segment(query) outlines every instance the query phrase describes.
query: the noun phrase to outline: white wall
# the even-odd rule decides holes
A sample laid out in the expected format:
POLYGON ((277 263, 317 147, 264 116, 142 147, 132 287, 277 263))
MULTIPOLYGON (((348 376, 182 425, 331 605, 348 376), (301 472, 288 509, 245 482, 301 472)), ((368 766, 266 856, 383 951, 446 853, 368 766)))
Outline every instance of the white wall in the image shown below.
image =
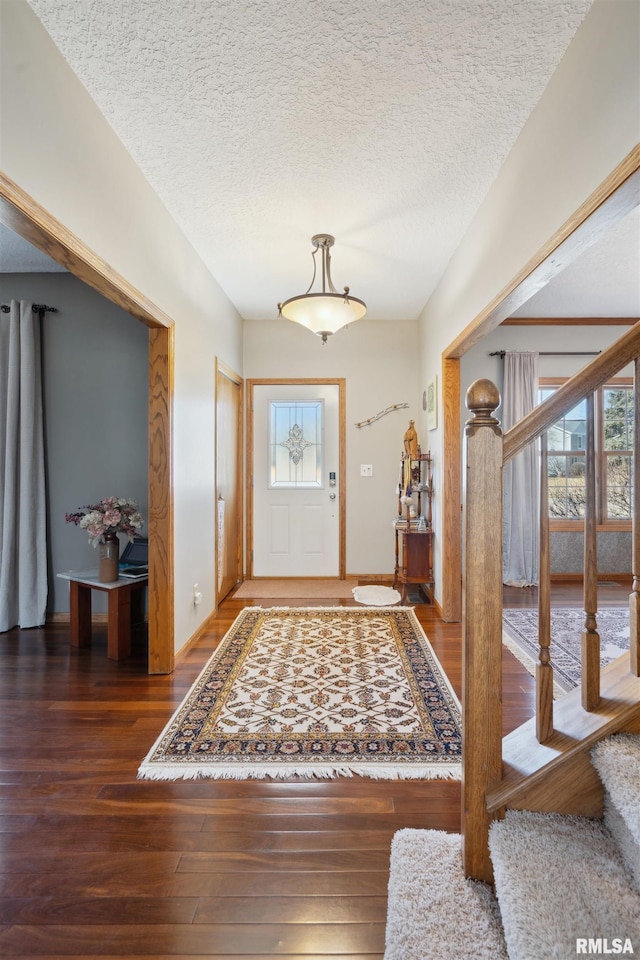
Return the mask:
MULTIPOLYGON (((346 479, 347 493, 346 516, 346 565, 348 574, 393 574, 395 556, 392 522, 397 512, 397 491, 404 434, 410 419, 417 419, 420 396, 418 379, 417 323, 370 321, 366 317, 329 338, 326 344, 307 330, 287 320, 245 321, 244 372, 246 378, 307 378, 344 377, 346 381, 346 479), (354 424, 366 420, 395 403, 410 403, 409 409, 395 410, 370 425, 358 428, 354 424), (373 478, 360 477, 360 464, 373 464, 373 478)), ((419 436, 423 451, 428 449, 427 436, 419 436)))
MULTIPOLYGON (((25 0, 0 3, 0 167, 23 189, 176 321, 176 342, 174 442, 176 647, 180 648, 212 609, 214 573, 214 355, 242 374, 242 326, 233 307, 184 238, 42 28, 25 0), (192 607, 192 583, 199 582, 204 595, 201 607, 192 607)), ((337 374, 352 361, 348 423, 367 417, 397 399, 396 380, 404 365, 413 372, 397 383, 410 398, 423 448, 430 445, 435 458, 436 594, 441 593, 439 487, 442 481, 442 430, 427 435, 419 399, 428 381, 440 371, 441 352, 499 292, 639 140, 638 3, 625 0, 596 0, 420 318, 418 351, 415 335, 406 336, 404 324, 385 343, 407 336, 402 348, 387 355, 377 336, 350 354, 331 356, 328 345, 318 361, 304 344, 292 364, 282 353, 282 345, 297 342, 289 335, 263 357, 247 344, 246 376, 265 376, 270 365, 281 375, 302 375, 310 367, 320 375, 337 374)), ((383 530, 373 536, 366 527, 394 496, 395 470, 379 489, 350 481, 348 566, 355 572, 362 563, 377 567, 385 554, 383 530)), ((397 431, 388 423, 350 434, 350 463, 392 461, 406 424, 397 431)))
MULTIPOLYGON (((640 5, 634 0, 596 0, 590 10, 477 213, 420 318, 421 380, 426 383, 439 370, 442 351, 484 310, 640 141, 640 87, 637 68, 640 60, 640 5)), ((442 534, 440 516, 434 511, 437 597, 441 594, 441 567, 438 552, 442 534)), ((442 464, 442 429, 434 435, 436 486, 442 464)))
POLYGON ((240 373, 242 369, 242 323, 236 311, 186 240, 24 0, 0 3, 0 167, 10 178, 175 321, 174 422, 175 590, 175 648, 180 649, 214 607, 215 355, 240 373), (204 598, 199 608, 192 604, 192 584, 199 582, 204 598))

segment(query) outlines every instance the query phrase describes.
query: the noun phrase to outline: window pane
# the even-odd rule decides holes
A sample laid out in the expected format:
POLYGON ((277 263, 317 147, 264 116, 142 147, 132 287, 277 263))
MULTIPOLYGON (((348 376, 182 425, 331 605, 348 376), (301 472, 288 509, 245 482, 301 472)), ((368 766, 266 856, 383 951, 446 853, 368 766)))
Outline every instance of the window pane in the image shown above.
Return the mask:
MULTIPOLYGON (((597 456, 595 468, 599 471, 596 482, 604 494, 598 501, 598 522, 609 520, 629 520, 631 516, 632 483, 631 479, 634 424, 634 391, 630 385, 612 386, 602 388, 602 420, 597 406, 596 435, 596 455, 600 449, 605 455, 604 460, 597 456)), ((555 519, 580 519, 584 517, 585 495, 583 451, 586 443, 586 401, 583 401, 548 430, 549 468, 549 517, 555 519)), ((544 387, 539 390, 540 402, 557 392, 557 387, 544 387)))
POLYGON ((630 451, 633 445, 633 391, 627 387, 616 389, 608 388, 604 390, 604 450, 623 450, 630 451))
POLYGON ((270 401, 270 434, 269 438, 270 456, 269 487, 322 487, 323 400, 316 401, 270 401))
POLYGON ((548 430, 548 444, 549 450, 562 450, 567 451, 584 450, 586 443, 586 402, 582 401, 548 430))
POLYGON ((630 519, 631 515, 632 467, 632 458, 628 455, 615 455, 607 456, 606 497, 606 513, 608 519, 630 519))
POLYGON ((554 454, 549 456, 548 462, 549 492, 549 517, 556 519, 580 519, 584 517, 585 499, 585 465, 584 456, 573 456, 561 454, 554 454))

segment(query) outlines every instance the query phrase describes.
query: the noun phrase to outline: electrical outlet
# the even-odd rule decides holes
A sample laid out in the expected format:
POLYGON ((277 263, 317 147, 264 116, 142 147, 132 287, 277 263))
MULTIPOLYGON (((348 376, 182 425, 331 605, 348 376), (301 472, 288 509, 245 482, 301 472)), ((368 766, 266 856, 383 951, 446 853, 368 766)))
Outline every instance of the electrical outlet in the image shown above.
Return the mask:
POLYGON ((360 464, 360 477, 373 477, 373 464, 360 464))

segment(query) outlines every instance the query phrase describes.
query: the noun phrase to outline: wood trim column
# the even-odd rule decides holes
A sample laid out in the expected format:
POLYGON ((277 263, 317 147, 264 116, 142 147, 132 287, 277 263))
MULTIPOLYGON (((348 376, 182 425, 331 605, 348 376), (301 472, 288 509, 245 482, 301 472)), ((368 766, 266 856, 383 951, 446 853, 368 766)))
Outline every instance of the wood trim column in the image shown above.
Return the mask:
POLYGON ((442 592, 441 603, 442 619, 447 622, 459 622, 462 618, 462 498, 461 481, 462 447, 460 393, 460 360, 443 358, 442 364, 443 406, 443 462, 440 474, 442 481, 441 501, 442 505, 442 519, 440 553, 442 560, 442 592))
POLYGON ((174 582, 173 499, 171 493, 172 436, 173 370, 173 327, 150 329, 149 338, 149 494, 148 512, 149 540, 149 577, 148 598, 149 636, 148 673, 153 674, 171 673, 174 668, 174 582))

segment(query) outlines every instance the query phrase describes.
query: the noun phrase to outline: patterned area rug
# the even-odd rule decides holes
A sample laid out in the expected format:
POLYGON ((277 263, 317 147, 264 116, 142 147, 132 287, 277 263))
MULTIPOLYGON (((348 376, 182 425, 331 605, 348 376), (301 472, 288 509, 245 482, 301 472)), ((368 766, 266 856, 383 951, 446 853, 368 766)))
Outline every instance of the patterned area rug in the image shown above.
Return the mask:
POLYGON ((299 608, 247 608, 242 611, 140 767, 138 778, 162 780, 201 778, 253 778, 299 776, 331 777, 356 774, 379 779, 430 778, 456 778, 461 777, 461 715, 456 697, 411 607, 367 608, 329 607, 299 608))
MULTIPOLYGON (((551 612, 551 660, 554 670, 555 692, 558 697, 579 685, 581 673, 581 638, 585 617, 583 610, 576 608, 553 608, 551 612)), ((503 642, 533 676, 538 660, 538 613, 536 609, 516 609, 503 609, 503 642)), ((604 607, 598 611, 596 619, 601 642, 601 665, 603 666, 622 655, 630 646, 629 607, 604 607)))

